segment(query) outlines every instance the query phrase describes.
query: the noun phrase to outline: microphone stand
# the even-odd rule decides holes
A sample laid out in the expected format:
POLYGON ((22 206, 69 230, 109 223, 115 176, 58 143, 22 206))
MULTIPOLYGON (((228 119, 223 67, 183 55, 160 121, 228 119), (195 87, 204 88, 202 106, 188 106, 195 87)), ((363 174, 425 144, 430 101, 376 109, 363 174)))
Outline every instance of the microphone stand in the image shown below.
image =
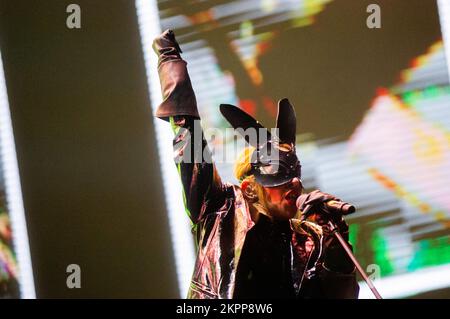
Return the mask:
MULTIPOLYGON (((376 288, 371 280, 367 275, 362 267, 354 255, 352 251, 345 240, 339 232, 338 228, 335 223, 330 220, 329 219, 328 224, 330 228, 332 234, 336 237, 343 248, 347 254, 364 280, 367 284, 374 295, 376 299, 383 299, 376 288)), ((306 219, 307 213, 311 207, 309 204, 303 212, 304 219, 306 219)))

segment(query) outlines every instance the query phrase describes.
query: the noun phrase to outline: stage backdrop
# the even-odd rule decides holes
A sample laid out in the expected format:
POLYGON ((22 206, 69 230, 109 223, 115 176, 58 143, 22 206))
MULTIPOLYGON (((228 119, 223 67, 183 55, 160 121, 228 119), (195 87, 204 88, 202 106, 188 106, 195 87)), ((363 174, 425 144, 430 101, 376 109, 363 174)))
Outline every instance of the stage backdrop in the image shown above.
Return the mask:
MULTIPOLYGON (((318 188, 357 205, 357 213, 348 217, 356 256, 372 276, 384 297, 411 297, 434 291, 436 296, 449 296, 450 246, 450 154, 449 143, 450 121, 450 90, 448 70, 441 27, 445 21, 443 0, 440 8, 434 0, 358 1, 321 0, 313 1, 226 1, 156 1, 161 30, 173 28, 183 50, 197 97, 204 128, 224 129, 229 126, 219 113, 219 103, 236 104, 271 127, 275 121, 278 98, 288 97, 296 109, 298 121, 298 154, 303 164, 303 182, 308 190, 318 188), (368 5, 376 1, 381 11, 381 29, 371 29, 366 25, 368 5)), ((237 182, 232 175, 232 161, 215 158, 224 181, 237 182)), ((365 284, 361 284, 361 297, 369 297, 365 284)), ((218 149, 222 141, 216 139, 210 143, 218 149)))

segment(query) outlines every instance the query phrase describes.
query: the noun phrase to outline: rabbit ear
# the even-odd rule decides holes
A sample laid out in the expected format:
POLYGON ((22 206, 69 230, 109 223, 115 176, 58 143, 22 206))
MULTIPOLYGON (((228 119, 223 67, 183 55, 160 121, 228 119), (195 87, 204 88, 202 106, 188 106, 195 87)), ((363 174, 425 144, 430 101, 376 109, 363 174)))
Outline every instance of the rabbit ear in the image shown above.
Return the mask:
POLYGON ((293 107, 287 98, 283 98, 285 99, 280 100, 278 104, 278 113, 277 117, 276 126, 278 129, 278 135, 279 140, 283 143, 294 144, 295 146, 296 138, 296 116, 295 111, 293 107))
POLYGON ((271 139, 271 135, 269 131, 250 115, 241 109, 233 105, 225 104, 220 104, 220 110, 223 116, 224 116, 234 129, 241 129, 244 131, 240 132, 249 144, 254 147, 258 147, 262 143, 266 142, 271 139), (243 134, 248 128, 254 129, 257 135, 256 142, 254 139, 250 139, 248 134, 243 134), (265 136, 261 135, 268 134, 265 136))

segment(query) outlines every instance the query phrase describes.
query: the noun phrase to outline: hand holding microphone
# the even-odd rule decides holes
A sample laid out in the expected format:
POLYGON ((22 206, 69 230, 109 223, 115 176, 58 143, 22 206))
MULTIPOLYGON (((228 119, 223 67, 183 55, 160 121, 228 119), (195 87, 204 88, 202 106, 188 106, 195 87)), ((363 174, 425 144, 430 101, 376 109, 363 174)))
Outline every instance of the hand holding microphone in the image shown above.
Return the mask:
POLYGON ((299 196, 296 203, 298 208, 302 213, 301 219, 316 223, 321 226, 324 236, 324 263, 328 269, 339 272, 348 273, 352 272, 354 268, 353 262, 348 258, 335 235, 337 231, 345 244, 348 245, 349 233, 349 226, 342 216, 354 212, 355 208, 350 204, 341 201, 333 195, 316 190, 313 192, 299 196))
POLYGON ((304 220, 311 216, 319 216, 317 223, 324 226, 324 230, 328 229, 327 233, 335 235, 325 240, 325 247, 324 265, 341 271, 347 272, 347 269, 352 269, 354 265, 369 287, 377 299, 383 299, 353 254, 351 247, 348 243, 348 226, 342 216, 354 213, 356 208, 352 205, 341 201, 332 195, 316 190, 313 192, 299 196, 296 202, 298 209, 303 213, 302 218, 304 220), (342 251, 336 249, 336 243, 332 243, 335 237, 340 246, 349 258, 343 259, 342 251))
POLYGON ((311 207, 315 205, 323 205, 324 210, 328 212, 326 213, 345 215, 351 214, 355 212, 355 207, 349 203, 343 202, 338 199, 334 196, 330 194, 324 193, 318 190, 313 191, 313 192, 299 196, 296 202, 298 209, 304 213, 307 213, 308 207, 311 207))

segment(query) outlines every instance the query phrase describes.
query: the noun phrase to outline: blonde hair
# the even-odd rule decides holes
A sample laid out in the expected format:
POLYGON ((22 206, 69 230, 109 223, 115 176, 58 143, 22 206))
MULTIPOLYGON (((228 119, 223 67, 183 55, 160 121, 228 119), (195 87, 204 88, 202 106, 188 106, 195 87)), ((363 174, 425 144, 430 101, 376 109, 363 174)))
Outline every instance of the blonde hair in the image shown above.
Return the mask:
POLYGON ((259 211, 267 215, 268 213, 263 186, 258 183, 253 175, 249 175, 251 168, 251 157, 255 148, 253 147, 246 147, 240 155, 239 155, 234 167, 234 175, 239 181, 241 185, 245 181, 249 182, 249 184, 253 187, 258 199, 257 203, 252 203, 253 207, 259 211))
POLYGON ((254 147, 246 147, 243 151, 238 157, 234 166, 234 174, 237 180, 241 182, 246 178, 251 170, 251 158, 252 154, 255 149, 254 147))

